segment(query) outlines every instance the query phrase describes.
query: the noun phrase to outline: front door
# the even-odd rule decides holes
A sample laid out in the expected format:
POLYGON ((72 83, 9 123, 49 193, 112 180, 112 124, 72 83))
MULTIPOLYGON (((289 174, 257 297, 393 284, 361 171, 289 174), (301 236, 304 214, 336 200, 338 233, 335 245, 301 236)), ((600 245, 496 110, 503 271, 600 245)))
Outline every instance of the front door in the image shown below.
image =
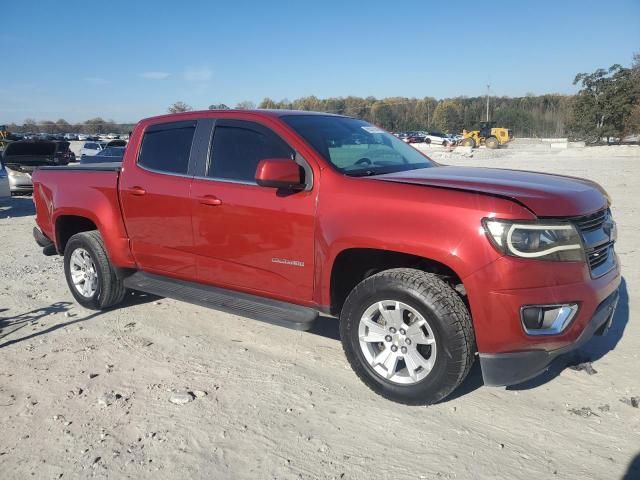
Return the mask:
POLYGON ((260 293, 265 292, 284 300, 291 299, 311 301, 313 286, 315 201, 318 190, 310 185, 309 190, 297 192, 284 192, 277 189, 258 186, 255 181, 255 173, 258 162, 264 158, 289 158, 297 154, 279 136, 265 126, 252 122, 236 120, 216 120, 208 164, 202 178, 195 178, 192 184, 194 248, 199 280, 206 283, 260 293))

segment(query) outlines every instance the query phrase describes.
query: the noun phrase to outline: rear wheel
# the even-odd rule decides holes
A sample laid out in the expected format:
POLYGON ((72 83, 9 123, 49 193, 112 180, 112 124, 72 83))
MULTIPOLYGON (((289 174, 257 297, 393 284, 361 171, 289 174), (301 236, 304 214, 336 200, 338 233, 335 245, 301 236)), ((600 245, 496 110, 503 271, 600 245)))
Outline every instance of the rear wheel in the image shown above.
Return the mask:
POLYGON ((424 143, 429 144, 431 143, 431 139, 428 137, 427 136, 424 140, 424 143))
POLYGON ((76 234, 70 238, 65 248, 64 259, 65 276, 69 287, 75 299, 86 308, 97 310, 110 308, 122 302, 126 294, 126 289, 121 281, 117 276, 109 260, 99 231, 90 231, 76 234))
POLYGON ((472 147, 470 148, 475 148, 476 145, 474 139, 471 137, 467 137, 463 139, 462 139, 460 143, 460 145, 465 146, 472 147))
POLYGON ((493 137, 488 137, 485 141, 485 146, 490 149, 497 149, 499 146, 499 142, 497 138, 492 136, 493 137))
POLYGON ((361 282, 348 296, 341 313, 340 333, 344 351, 354 371, 367 386, 377 393, 389 399, 400 403, 416 405, 432 404, 449 395, 466 377, 474 359, 475 345, 470 316, 464 303, 455 291, 435 275, 412 269, 391 269, 372 276, 361 282))

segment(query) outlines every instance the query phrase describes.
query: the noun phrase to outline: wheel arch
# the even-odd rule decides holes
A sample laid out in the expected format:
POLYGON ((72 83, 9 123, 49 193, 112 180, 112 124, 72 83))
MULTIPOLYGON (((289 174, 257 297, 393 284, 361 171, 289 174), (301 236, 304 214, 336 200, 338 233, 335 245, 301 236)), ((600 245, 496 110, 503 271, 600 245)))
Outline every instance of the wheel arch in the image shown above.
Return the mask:
POLYGON ((128 239, 119 229, 116 223, 110 229, 109 225, 101 221, 99 217, 89 210, 75 208, 69 209, 60 209, 52 220, 56 249, 59 254, 63 254, 67 243, 72 236, 78 233, 95 230, 99 232, 103 240, 105 249, 109 259, 115 267, 130 268, 134 268, 136 264, 130 252, 128 239))
POLYGON ((55 221, 55 242, 57 250, 61 254, 63 253, 70 238, 74 235, 78 233, 94 230, 99 230, 95 220, 84 215, 68 214, 58 215, 55 221))
POLYGON ((338 316, 347 297, 354 287, 363 280, 379 272, 394 268, 414 268, 422 271, 436 274, 452 286, 463 298, 466 304, 464 284, 460 275, 450 266, 439 260, 395 250, 388 250, 376 248, 353 247, 341 250, 335 257, 332 263, 329 284, 329 309, 331 314, 338 316))

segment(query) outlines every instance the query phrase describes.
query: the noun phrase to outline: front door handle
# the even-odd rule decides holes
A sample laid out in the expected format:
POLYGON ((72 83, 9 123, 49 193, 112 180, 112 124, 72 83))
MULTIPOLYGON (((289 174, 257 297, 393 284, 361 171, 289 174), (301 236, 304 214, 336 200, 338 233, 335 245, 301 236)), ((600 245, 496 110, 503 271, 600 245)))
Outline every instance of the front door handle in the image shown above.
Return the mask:
POLYGON ((146 194, 146 190, 144 188, 137 186, 135 186, 130 189, 130 193, 133 195, 141 196, 146 194))
POLYGON ((204 205, 211 206, 218 206, 222 204, 222 202, 220 199, 213 195, 206 195, 204 196, 199 198, 199 202, 204 205))

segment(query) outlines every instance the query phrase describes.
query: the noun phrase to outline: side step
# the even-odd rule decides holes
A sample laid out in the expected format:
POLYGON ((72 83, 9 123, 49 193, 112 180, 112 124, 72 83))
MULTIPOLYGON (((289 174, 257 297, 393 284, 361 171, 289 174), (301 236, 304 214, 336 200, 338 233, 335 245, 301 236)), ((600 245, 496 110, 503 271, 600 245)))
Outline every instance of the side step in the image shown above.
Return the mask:
POLYGON ((138 271, 124 280, 124 285, 129 288, 160 296, 167 297, 234 314, 298 330, 308 330, 312 328, 315 321, 318 317, 318 312, 310 308, 230 290, 138 271))

